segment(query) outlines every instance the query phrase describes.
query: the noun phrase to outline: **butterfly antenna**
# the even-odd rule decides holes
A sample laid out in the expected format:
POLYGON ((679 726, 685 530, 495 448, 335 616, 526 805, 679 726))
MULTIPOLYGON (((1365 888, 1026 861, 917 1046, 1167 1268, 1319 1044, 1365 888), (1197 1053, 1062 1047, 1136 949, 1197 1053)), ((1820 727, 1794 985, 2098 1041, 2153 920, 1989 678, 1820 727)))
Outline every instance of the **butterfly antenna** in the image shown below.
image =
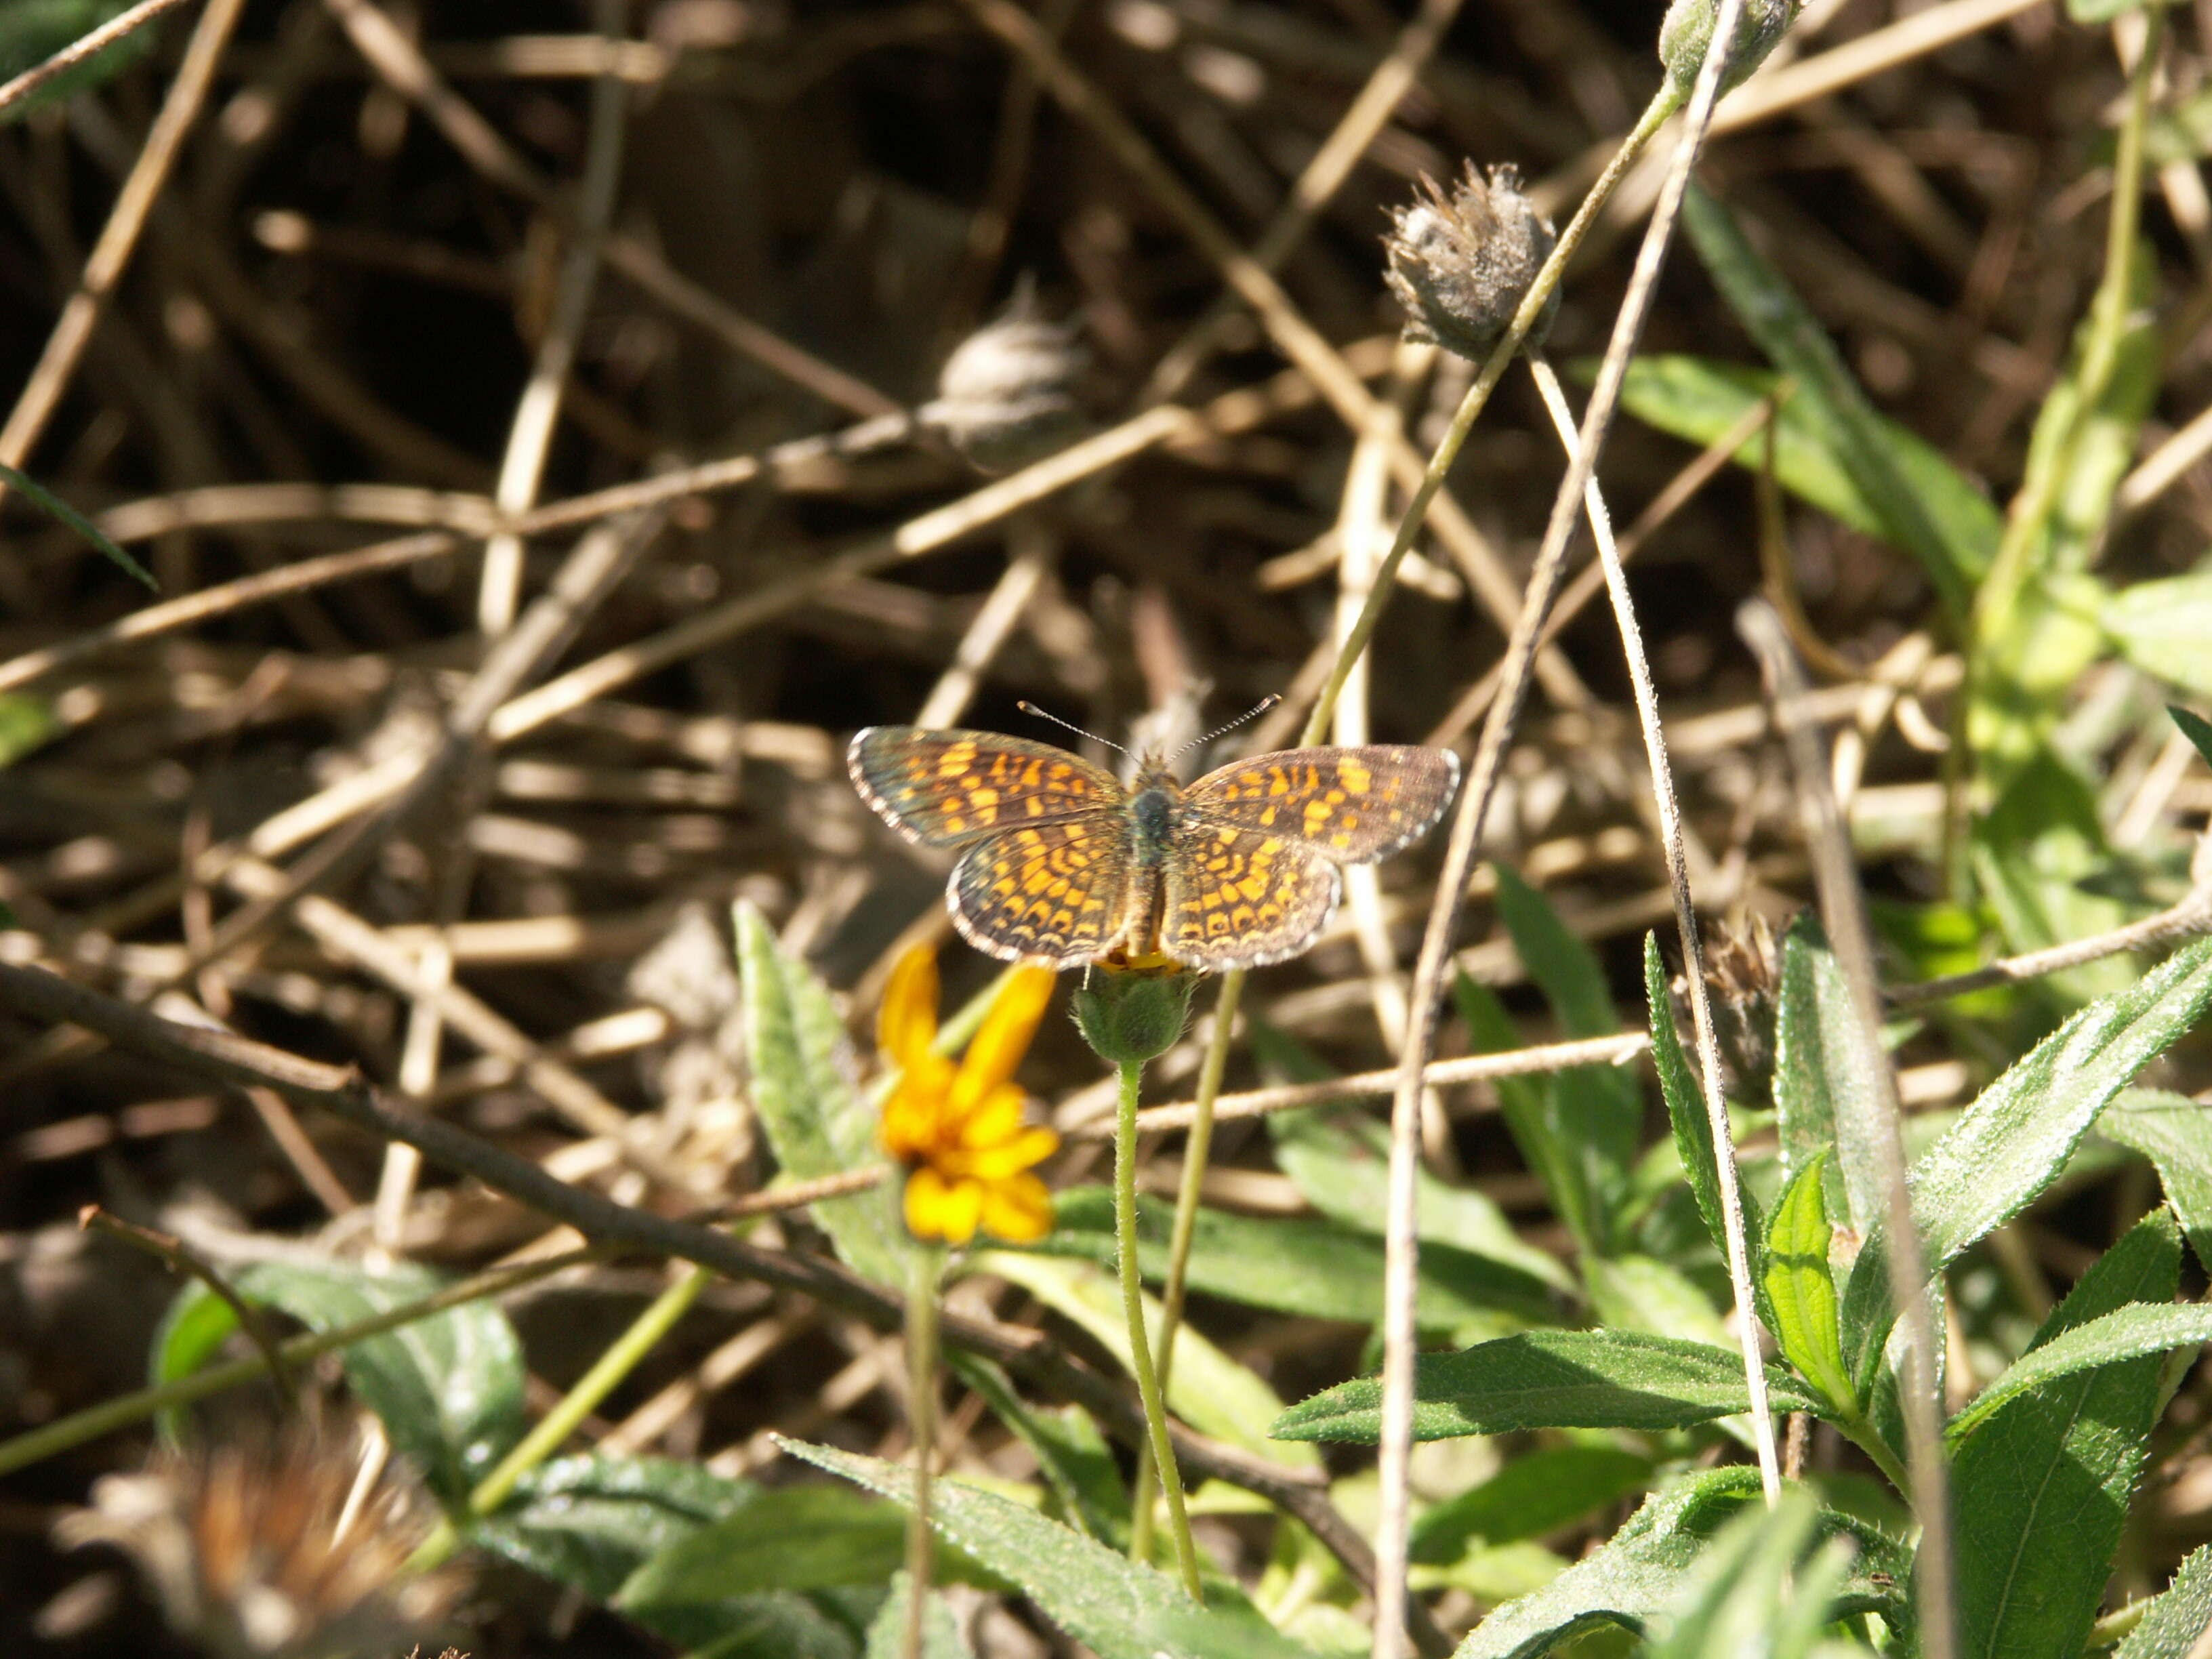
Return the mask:
POLYGON ((1091 732, 1024 700, 1018 702, 1017 707, 1024 713, 1048 721, 1127 756, 1130 752, 1121 744, 1091 732))
POLYGON ((1282 701, 1279 695, 1270 694, 1243 714, 1218 728, 1183 745, 1170 759, 1179 758, 1182 755, 1203 747, 1257 717, 1282 701))

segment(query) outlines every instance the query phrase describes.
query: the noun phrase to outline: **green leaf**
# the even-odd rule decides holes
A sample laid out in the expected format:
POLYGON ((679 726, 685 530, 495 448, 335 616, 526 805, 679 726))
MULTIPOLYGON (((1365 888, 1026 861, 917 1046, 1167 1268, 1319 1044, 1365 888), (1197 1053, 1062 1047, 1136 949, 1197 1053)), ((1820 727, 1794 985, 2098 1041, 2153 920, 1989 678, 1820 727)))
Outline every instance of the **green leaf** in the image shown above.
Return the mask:
POLYGON ((50 704, 41 698, 15 693, 0 693, 0 769, 9 767, 53 738, 63 729, 50 704))
MULTIPOLYGON (((1539 1659, 1577 1633, 1613 1626, 1639 1633, 1680 1606, 1685 1577, 1723 1524, 1759 1498, 1759 1475, 1752 1468, 1735 1465, 1694 1474, 1651 1498, 1601 1547, 1537 1592, 1499 1608, 1475 1629, 1455 1652, 1453 1659, 1539 1659)), ((1895 1626, 1909 1625, 1910 1610, 1894 1589, 1908 1566, 1903 1550, 1881 1533, 1847 1517, 1822 1510, 1815 1529, 1824 1536, 1849 1534, 1858 1553, 1831 1612, 1837 1618, 1863 1610, 1879 1611, 1895 1626)), ((1766 1652, 1755 1644, 1741 1651, 1766 1652)))
POLYGON ((2212 1342, 2212 1307, 2201 1304, 2130 1305, 2067 1329, 2024 1356, 1982 1391, 1948 1425, 1947 1436, 1954 1444, 1969 1439, 1993 1413, 2021 1395, 2069 1376, 2181 1347, 2212 1342))
POLYGON ((2212 1115, 2203 1104, 2180 1095, 2158 1091, 2131 1090, 2123 1092, 2099 1124, 2099 1133, 2148 1157, 2158 1170, 2166 1194, 2201 1266, 2212 1272, 2212 1115))
POLYGON ((2114 1651, 2113 1659, 2191 1659, 2206 1629, 2212 1628, 2212 1543, 2197 1547, 2181 1563, 2167 1589, 2153 1601, 2140 1622, 2114 1651))
MULTIPOLYGON (((378 1415, 394 1448, 417 1465, 431 1491, 448 1505, 457 1505, 519 1437, 524 1426, 523 1362, 520 1341, 504 1315, 490 1303, 477 1302, 453 1308, 352 1345, 343 1355, 343 1374, 358 1399, 378 1415)), ((432 1294, 444 1281, 439 1275, 409 1263, 374 1273, 358 1264, 267 1261, 251 1264, 234 1276, 231 1286, 247 1304, 272 1308, 317 1332, 349 1324, 432 1294)), ((236 1325, 230 1308, 197 1283, 186 1291, 155 1340, 154 1380, 167 1382, 198 1367, 236 1325)))
POLYGON ((2066 0, 2066 10, 2069 20, 2078 24, 2094 24, 2106 22, 2128 13, 2142 9, 2148 4, 2164 4, 2166 0, 2066 0))
POLYGON ((1972 490, 1931 492, 1914 475, 1825 331, 1781 275, 1753 249, 1723 206, 1693 185, 1685 203, 1684 222, 1698 252, 1736 317, 1774 365, 1795 381, 1794 409, 1797 404, 1884 526, 1886 538, 1911 555, 1954 620, 1967 617, 1975 589, 1995 554, 1985 501, 1978 513, 1962 503, 1972 490))
POLYGON ((1473 1548, 1541 1537, 1647 1487, 1656 1468, 1651 1458, 1612 1446, 1574 1444, 1536 1449, 1505 1464, 1490 1479, 1430 1507, 1416 1518, 1411 1533, 1410 1559, 1416 1563, 1438 1565, 1455 1561, 1473 1548))
POLYGON ((1650 1659, 1707 1659, 1712 1655, 1756 1654, 1763 1659, 1809 1659, 1818 1650, 1845 1583, 1853 1547, 1838 1536, 1817 1543, 1821 1520, 1817 1504, 1803 1488, 1790 1487, 1774 1509, 1747 1509, 1724 1524, 1690 1570, 1671 1609, 1654 1623, 1662 1633, 1650 1649, 1650 1659))
POLYGON ((1090 1536, 1114 1547, 1126 1545, 1130 1522, 1130 1498, 1111 1450, 1090 1416, 1079 1407, 1033 1409, 1016 1394, 1009 1379, 993 1363, 957 1348, 945 1352, 945 1367, 975 1390, 1030 1450, 1065 1516, 1090 1536))
POLYGON ((752 1500, 759 1490, 750 1483, 728 1481, 692 1464, 655 1457, 589 1455, 558 1459, 526 1472, 512 1496, 495 1514, 472 1521, 467 1531, 471 1544, 604 1603, 643 1562, 752 1500))
POLYGON ((2094 1264, 2038 1334, 2029 1351, 1951 1423, 1956 1546, 1954 1576, 1961 1659, 2031 1659, 2080 1652, 2101 1601, 2161 1401, 2160 1350, 2212 1337, 2212 1309, 2172 1307, 2181 1251, 2173 1222, 2162 1210, 2137 1225, 2094 1264), (2172 1316, 2188 1316, 2192 1334, 2174 1337, 2172 1316))
POLYGON ((2208 765, 2212 765, 2212 722, 2179 705, 2169 705, 2167 711, 2178 727, 2188 738, 2208 765))
MULTIPOLYGON (((0 9, 0 81, 8 80, 40 64, 125 9, 131 0, 11 0, 0 9)), ((19 120, 29 112, 102 84, 146 53, 159 37, 159 25, 144 26, 64 72, 0 112, 0 125, 19 120)))
POLYGON ((2188 574, 2136 584, 2112 596, 2105 604, 2101 621, 2122 655, 2133 665, 2174 686, 2201 695, 2212 695, 2212 653, 2205 646, 2212 637, 2212 568, 2201 568, 2188 574))
MULTIPOLYGON (((1634 1331, 1533 1331, 1479 1344, 1455 1353, 1420 1355, 1416 1361, 1414 1435, 1419 1441, 1549 1427, 1580 1427, 1656 1431, 1686 1427, 1748 1409, 1741 1355, 1709 1345, 1634 1331)), ((1270 1432, 1280 1439, 1376 1443, 1380 1437, 1381 1379, 1370 1377, 1350 1381, 1309 1398, 1278 1417, 1270 1432)), ((1796 1382, 1770 1366, 1769 1384, 1775 1411, 1823 1411, 1796 1382)))
MULTIPOLYGON (((616 1607, 650 1625, 672 1608, 706 1608, 734 1599, 772 1590, 804 1591, 885 1583, 904 1559, 905 1520, 898 1509, 841 1486, 806 1485, 752 1489, 744 1501, 717 1521, 692 1529, 642 1562, 627 1578, 613 1600, 616 1607)), ((960 1562, 940 1562, 940 1571, 959 1571, 960 1562)))
POLYGON ((1835 1195, 1844 1200, 1844 1223, 1863 1236, 1882 1212, 1876 1138, 1881 1132, 1880 1098, 1859 1062, 1858 1013, 1850 989, 1815 917, 1808 911, 1794 921, 1784 939, 1778 995, 1774 1099, 1784 1170, 1793 1176, 1816 1158, 1833 1152, 1835 1195))
MULTIPOLYGON (((1655 933, 1648 932, 1644 943, 1644 967, 1653 1056, 1680 1164, 1708 1237, 1724 1261, 1728 1255, 1724 1212, 1718 1179, 1716 1146, 1703 1093, 1674 1025, 1667 976, 1655 933)), ((1755 1226, 1747 1217, 1747 1238, 1757 1239, 1755 1226)))
MULTIPOLYGON (((2148 1062, 2191 1029, 2212 998, 2212 939, 2188 943, 2134 987, 2086 1007, 1990 1085, 1961 1118, 1918 1160, 1912 1171, 1912 1210, 1930 1273, 1938 1273, 1962 1251, 2033 1201, 2054 1181, 2106 1107, 2148 1062)), ((1844 1292, 1843 1318, 1847 1355, 1862 1385, 1870 1377, 1891 1322, 1883 1238, 1877 1227, 1853 1264, 1844 1292)))
MULTIPOLYGON (((930 1522, 940 1538, 1023 1590, 1060 1629, 1103 1659, 1310 1659, 1310 1651, 1277 1632, 1231 1588, 1217 1590, 1220 1603, 1200 1607, 1168 1575, 1132 1561, 1008 1499, 948 1480, 933 1484, 930 1522)), ((879 1460, 779 1438, 784 1450, 904 1505, 912 1503, 912 1471, 879 1460)))
MULTIPOLYGON (((1284 1409, 1279 1397, 1256 1373, 1233 1359, 1187 1322, 1178 1330, 1167 1401, 1172 1412, 1195 1429, 1274 1462, 1302 1468, 1319 1468, 1319 1457, 1309 1447, 1285 1445, 1269 1438, 1263 1426, 1284 1409)), ((1128 1329, 1115 1276, 1087 1261, 994 1249, 969 1257, 970 1266, 1016 1284, 1080 1327, 1127 1368, 1129 1364, 1128 1329)), ((1156 1297, 1144 1297, 1147 1329, 1157 1351, 1162 1310, 1156 1297)))
POLYGON ((1609 1328, 1690 1340, 1726 1349, 1731 1343, 1723 1315, 1698 1286, 1668 1262, 1638 1253, 1626 1252, 1614 1256, 1592 1259, 1584 1265, 1590 1304, 1598 1322, 1609 1328))
MULTIPOLYGON (((1692 356, 1660 355, 1632 360, 1623 389, 1623 404, 1632 415, 1660 429, 1701 446, 1716 442, 1786 380, 1776 372, 1692 356)), ((1911 552, 1856 480, 1833 437, 1836 422, 1817 402, 1791 396, 1774 416, 1773 469, 1777 482, 1805 501, 1854 529, 1892 541, 1903 551, 1911 552)), ((1867 417, 1882 448, 1920 500, 1946 545, 1963 549, 1984 568, 2002 534, 2001 515, 1979 486, 1909 428, 1869 410, 1867 417)), ((1754 434, 1734 453, 1735 463, 1756 473, 1765 471, 1768 447, 1765 434, 1754 434)))
MULTIPOLYGON (((1389 1127, 1350 1101, 1269 1114, 1265 1119, 1279 1166, 1319 1212, 1346 1226, 1369 1233, 1382 1234, 1388 1212, 1389 1127)), ((1417 1229, 1424 1243, 1451 1246, 1530 1274, 1564 1292, 1572 1293, 1572 1278, 1557 1257, 1522 1240, 1502 1209, 1485 1194, 1441 1181, 1424 1167, 1417 1171, 1417 1229)), ((1250 1046, 1263 1071, 1278 1080, 1297 1083, 1324 1081, 1334 1073, 1295 1041, 1260 1019, 1252 1021, 1250 1046)))
MULTIPOLYGON (((2111 869, 2112 859, 2094 791, 2085 777, 2047 750, 2021 763, 1992 809, 1975 825, 1970 849, 1978 888, 1999 918, 2001 933, 2012 951, 2027 952, 2110 931, 2130 919, 2130 907, 2091 889, 2091 882, 2111 869)), ((2126 957, 2114 956, 2049 978, 2073 1002, 2083 1001, 2121 989, 2136 977, 2126 957)))
MULTIPOLYGON (((1201 1206, 1195 1218, 1187 1279, 1190 1291, 1293 1316, 1360 1323, 1379 1323, 1382 1312, 1383 1246, 1377 1236, 1310 1219, 1253 1218, 1201 1206)), ((1524 1322, 1551 1322, 1558 1313, 1549 1286, 1523 1272, 1448 1246, 1432 1245, 1422 1251, 1417 1316, 1429 1329, 1454 1330, 1479 1326, 1492 1335, 1524 1322)), ((1066 1188, 1056 1195, 1054 1230, 1034 1248, 1040 1254, 1073 1255, 1110 1267, 1117 1261, 1112 1193, 1102 1186, 1066 1188)), ((1146 1197, 1139 1201, 1139 1268, 1150 1284, 1164 1280, 1174 1206, 1146 1197)))
MULTIPOLYGON (((753 1104, 784 1173, 796 1181, 813 1180, 884 1164, 876 1138, 877 1115, 859 1096, 845 1028, 828 990, 805 963, 785 957, 766 921, 750 903, 735 907, 736 946, 744 981, 753 1104)), ((908 1277, 904 1263, 912 1246, 896 1212, 894 1181, 875 1189, 813 1204, 811 1210, 848 1265, 877 1281, 902 1286, 908 1277)))
POLYGON ((1832 1236, 1822 1187, 1825 1155, 1819 1155, 1796 1172, 1778 1204, 1769 1230, 1765 1273, 1769 1304, 1776 1317, 1775 1334, 1784 1358, 1840 1412, 1856 1411, 1858 1402, 1841 1352, 1836 1294, 1829 1260, 1832 1236))
MULTIPOLYGON (((114 563, 151 591, 159 592, 158 583, 142 565, 82 515, 17 469, 0 463, 0 479, 79 535, 114 563)), ((110 48, 60 78, 65 82, 114 57, 120 46, 110 48)), ((16 106, 0 117, 0 122, 21 113, 21 106, 16 106)))
MULTIPOLYGON (((868 1632, 866 1659, 906 1659, 904 1640, 912 1591, 912 1580, 902 1569, 892 1580, 891 1592, 868 1632)), ((973 1659, 972 1652, 962 1638, 949 1607, 939 1595, 927 1591, 921 1652, 922 1659, 973 1659)))

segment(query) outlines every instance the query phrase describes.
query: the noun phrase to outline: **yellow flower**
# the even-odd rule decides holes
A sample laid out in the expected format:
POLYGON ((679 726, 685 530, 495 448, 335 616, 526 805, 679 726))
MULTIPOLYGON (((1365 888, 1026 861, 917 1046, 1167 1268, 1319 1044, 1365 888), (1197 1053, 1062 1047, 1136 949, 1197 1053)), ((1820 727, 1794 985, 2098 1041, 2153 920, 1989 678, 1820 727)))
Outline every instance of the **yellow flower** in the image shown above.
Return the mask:
POLYGON ((1031 1167, 1054 1153, 1060 1141, 1053 1130, 1023 1123, 1024 1093, 1011 1081, 1049 999, 1056 975, 1047 969, 1028 966, 1013 969, 958 1065, 934 1052, 939 987, 933 951, 923 945, 905 953, 894 969, 879 1014, 879 1047, 899 1078, 883 1110, 878 1136, 884 1149, 907 1169, 903 1214, 915 1237, 964 1245, 979 1229, 1012 1243, 1034 1242, 1050 1230, 1050 1194, 1031 1167))

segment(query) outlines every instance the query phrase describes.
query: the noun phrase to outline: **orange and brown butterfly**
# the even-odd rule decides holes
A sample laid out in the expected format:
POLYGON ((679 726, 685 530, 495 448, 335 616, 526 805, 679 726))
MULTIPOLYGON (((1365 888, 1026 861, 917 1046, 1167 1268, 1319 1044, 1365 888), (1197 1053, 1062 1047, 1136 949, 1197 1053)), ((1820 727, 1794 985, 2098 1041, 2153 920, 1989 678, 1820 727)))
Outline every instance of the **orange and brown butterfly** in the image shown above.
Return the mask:
POLYGON ((1182 786, 1158 754, 1138 757, 1131 785, 1075 755, 1046 744, 981 731, 889 726, 860 731, 848 749, 848 767, 859 793, 888 823, 917 844, 961 850, 946 889, 955 925, 973 945, 994 957, 1075 967, 1117 951, 1130 957, 1163 954, 1202 971, 1264 965, 1300 954, 1325 925, 1340 896, 1341 865, 1372 862, 1402 849, 1435 825, 1457 787, 1458 759, 1448 750, 1408 746, 1315 747, 1273 752, 1223 767, 1182 786))

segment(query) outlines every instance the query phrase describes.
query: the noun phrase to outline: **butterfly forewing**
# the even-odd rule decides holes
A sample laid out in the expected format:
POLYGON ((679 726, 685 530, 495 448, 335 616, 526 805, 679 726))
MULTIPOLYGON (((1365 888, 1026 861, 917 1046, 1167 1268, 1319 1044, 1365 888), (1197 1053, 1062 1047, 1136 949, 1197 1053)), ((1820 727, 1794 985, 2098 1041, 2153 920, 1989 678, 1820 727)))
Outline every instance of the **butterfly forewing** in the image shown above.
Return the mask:
POLYGON ((929 846, 959 846, 1016 825, 1035 825, 1117 810, 1126 793, 1113 775, 1060 748, 1000 734, 963 730, 889 726, 867 728, 857 733, 848 751, 848 771, 859 792, 877 813, 913 841, 929 846))
POLYGON ((1254 830, 1302 843, 1337 863, 1363 863, 1386 857, 1416 840, 1437 823, 1452 798, 1458 781, 1458 759, 1449 750, 1404 745, 1367 745, 1357 747, 1316 747, 1267 753, 1222 768, 1197 780, 1184 794, 1188 813, 1207 824, 1254 830))

